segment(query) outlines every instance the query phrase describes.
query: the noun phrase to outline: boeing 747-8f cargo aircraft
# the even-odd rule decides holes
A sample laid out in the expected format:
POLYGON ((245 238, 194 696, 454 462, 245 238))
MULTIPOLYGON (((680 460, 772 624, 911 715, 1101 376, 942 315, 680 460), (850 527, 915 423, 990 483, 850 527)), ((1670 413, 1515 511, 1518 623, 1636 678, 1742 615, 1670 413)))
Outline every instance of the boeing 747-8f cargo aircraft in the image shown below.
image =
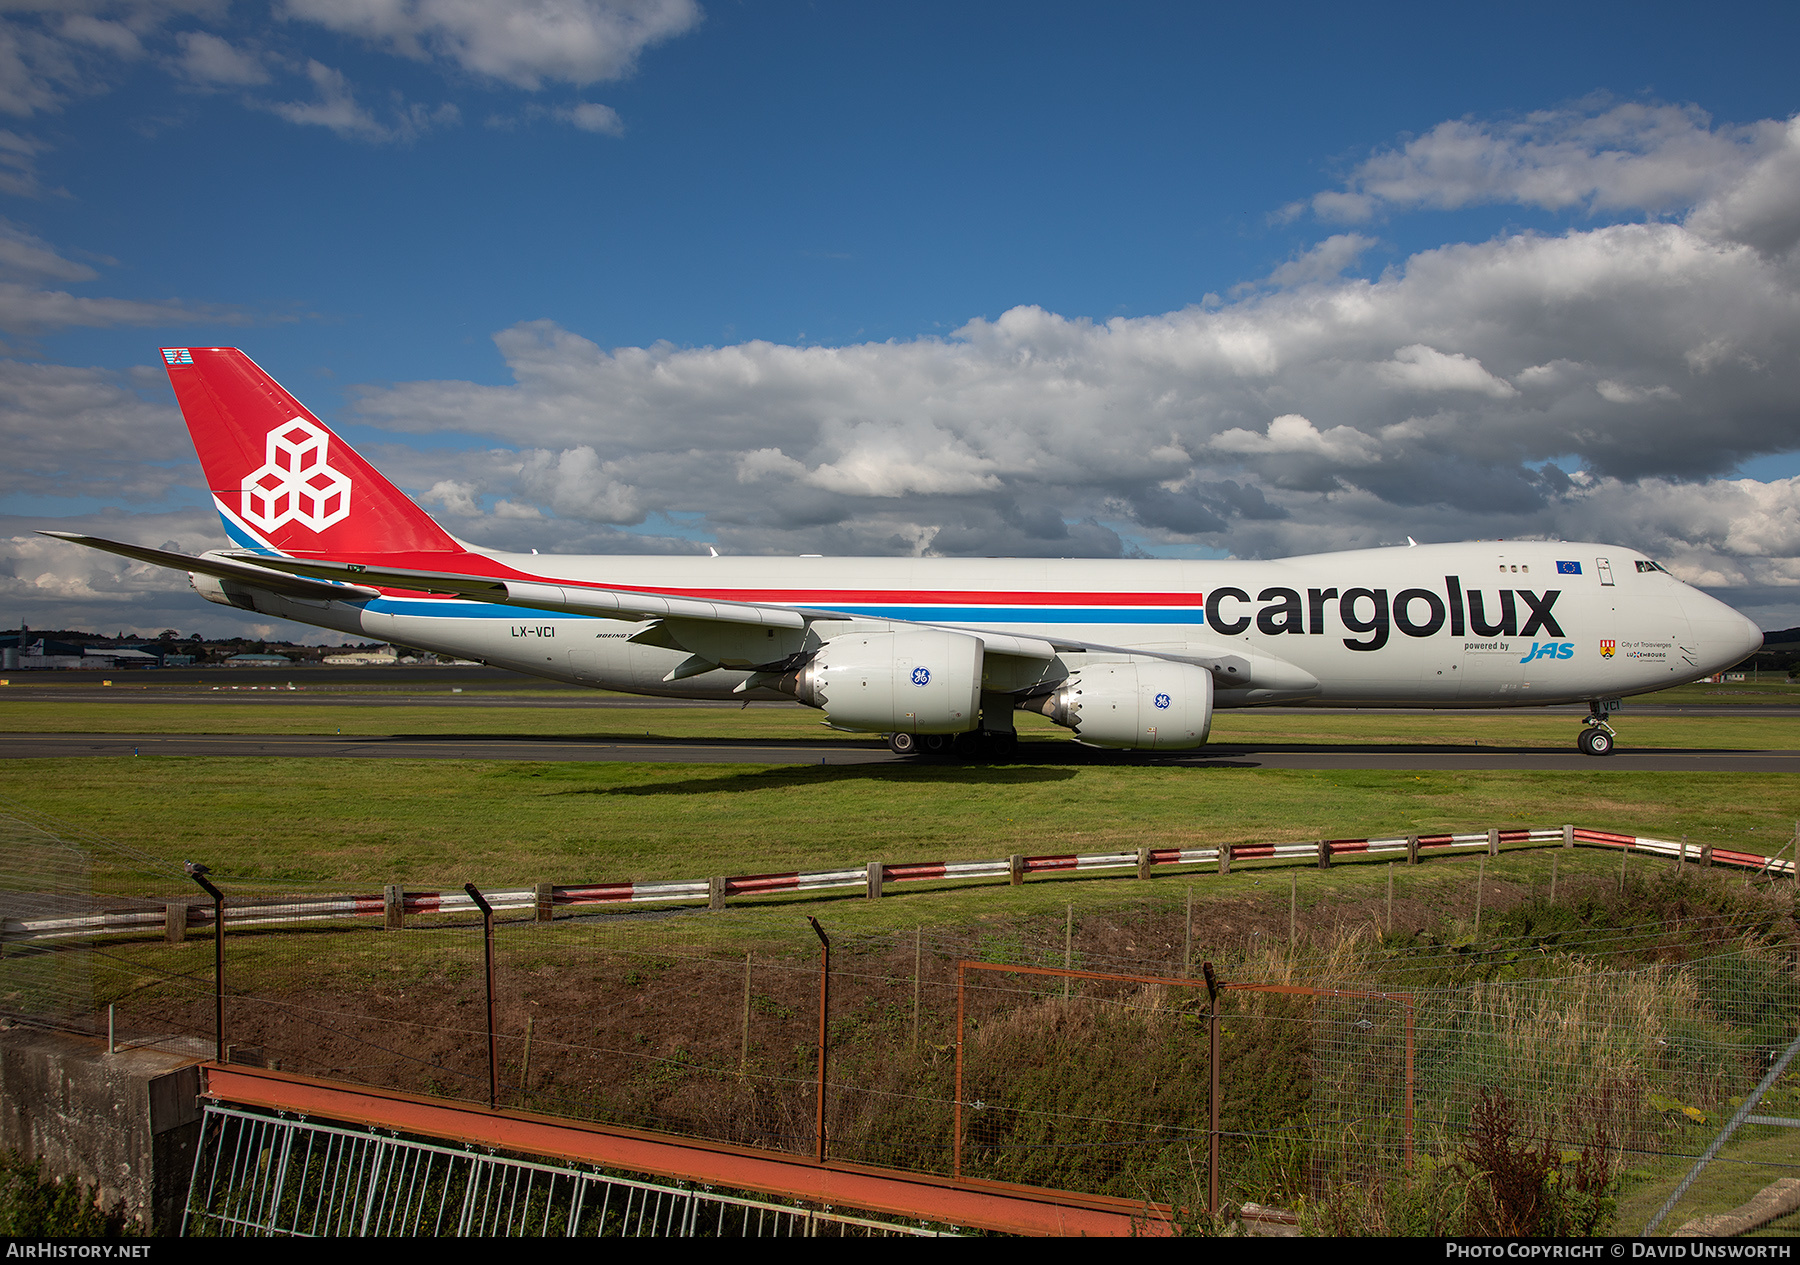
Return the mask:
POLYGON ((238 349, 173 347, 162 354, 232 547, 193 556, 68 533, 44 533, 189 573, 194 589, 212 602, 555 679, 639 694, 712 699, 792 697, 843 729, 887 734, 896 753, 964 749, 1011 740, 1015 709, 1038 711, 1093 746, 1167 751, 1205 743, 1214 709, 1273 704, 1454 708, 1589 703, 1580 749, 1605 756, 1614 744, 1606 716, 1621 697, 1695 680, 1738 662, 1762 644, 1757 626, 1630 548, 1589 543, 1508 541, 1398 547, 1262 561, 517 555, 455 540, 238 349))

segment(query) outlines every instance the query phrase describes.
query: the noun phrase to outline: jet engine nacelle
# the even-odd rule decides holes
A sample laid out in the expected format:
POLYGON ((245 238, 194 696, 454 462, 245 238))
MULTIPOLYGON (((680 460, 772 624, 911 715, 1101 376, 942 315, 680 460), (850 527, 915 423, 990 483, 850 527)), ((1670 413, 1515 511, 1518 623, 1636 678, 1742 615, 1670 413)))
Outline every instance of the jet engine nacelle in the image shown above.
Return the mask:
POLYGON ((920 630, 845 634, 827 641, 808 663, 777 684, 801 702, 824 710, 832 724, 863 731, 932 734, 967 732, 978 726, 983 646, 976 637, 950 632, 920 630))
POLYGON ((1065 680, 1056 691, 1023 704, 1046 715, 1056 723, 1073 729, 1082 743, 1106 748, 1172 750, 1195 747, 1206 743, 1212 716, 1214 692, 1211 671, 1191 664, 1163 661, 1087 665, 1065 680))

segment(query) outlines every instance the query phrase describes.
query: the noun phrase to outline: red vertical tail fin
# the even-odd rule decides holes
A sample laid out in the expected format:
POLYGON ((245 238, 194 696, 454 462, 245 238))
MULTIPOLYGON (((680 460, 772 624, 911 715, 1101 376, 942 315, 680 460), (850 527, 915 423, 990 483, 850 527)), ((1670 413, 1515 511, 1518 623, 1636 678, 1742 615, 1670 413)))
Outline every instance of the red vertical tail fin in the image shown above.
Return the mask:
POLYGON ((298 555, 316 554, 345 555, 464 551, 444 530, 242 352, 232 348, 166 348, 161 353, 226 532, 241 547, 298 555))

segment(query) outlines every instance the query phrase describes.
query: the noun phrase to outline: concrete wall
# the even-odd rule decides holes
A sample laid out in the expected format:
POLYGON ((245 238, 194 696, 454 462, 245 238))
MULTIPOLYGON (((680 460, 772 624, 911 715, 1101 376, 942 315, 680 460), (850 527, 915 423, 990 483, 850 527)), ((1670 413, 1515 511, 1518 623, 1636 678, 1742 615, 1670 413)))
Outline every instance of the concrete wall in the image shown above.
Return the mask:
POLYGON ((146 1228, 178 1229, 200 1127, 198 1063, 211 1049, 134 1048, 108 1055, 105 1040, 16 1026, 0 1030, 0 1146, 41 1161, 52 1175, 75 1175, 83 1184, 97 1186, 104 1207, 120 1207, 146 1228))

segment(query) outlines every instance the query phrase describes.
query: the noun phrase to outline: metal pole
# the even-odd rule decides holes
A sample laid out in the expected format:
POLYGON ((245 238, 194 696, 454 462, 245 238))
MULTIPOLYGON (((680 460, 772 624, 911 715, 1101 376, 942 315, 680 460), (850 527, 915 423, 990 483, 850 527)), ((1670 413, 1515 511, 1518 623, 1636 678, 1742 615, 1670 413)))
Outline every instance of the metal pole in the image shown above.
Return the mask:
MULTIPOLYGON (((1067 902, 1066 907, 1065 938, 1065 953, 1064 970, 1072 969, 1072 902, 1067 902)), ((1066 1004, 1070 999, 1070 978, 1064 977, 1063 1000, 1066 1004)), ((961 1038, 959 1029, 959 1043, 961 1038)))
POLYGON ((1406 1164, 1410 1173, 1414 1158, 1414 1100, 1415 1078, 1414 1056, 1415 1050, 1414 1001, 1409 993, 1404 1001, 1405 1039, 1405 1095, 1404 1112, 1405 1154, 1406 1164))
POLYGON ((809 916, 808 920, 822 944, 819 1015, 819 1047, 816 1122, 816 1160, 823 1164, 826 1155, 825 1104, 827 1076, 829 988, 830 970, 830 941, 816 919, 809 916))
POLYGON ((1479 941, 1482 906, 1482 896, 1484 883, 1485 857, 1478 858, 1478 868, 1477 887, 1474 917, 1474 936, 1479 941))
POLYGON ((1183 977, 1191 977, 1192 917, 1193 885, 1189 884, 1187 889, 1184 937, 1184 949, 1181 973, 1183 977))
POLYGON ((965 1023, 964 1010, 966 972, 966 962, 958 961, 957 999, 957 1023, 955 1043, 955 1091, 953 1105, 953 1179, 961 1179, 962 1137, 963 1069, 963 1054, 965 1023))
POLYGON ((1209 1110, 1209 1214, 1216 1216, 1219 1210, 1219 1136, 1220 1114, 1219 1022, 1218 1005, 1219 988, 1211 961, 1206 961, 1201 965, 1209 996, 1209 1053, 1210 1075, 1209 1110))
POLYGON ((186 861, 184 868, 189 876, 213 898, 215 943, 215 1017, 216 1061, 224 1064, 226 1051, 223 998, 224 994, 223 911, 225 898, 223 893, 207 879, 208 866, 186 861))
POLYGON ((921 1002, 922 958, 922 926, 915 926, 915 954, 911 1051, 916 1055, 918 1050, 921 1002))
POLYGON ((466 883, 465 890, 483 913, 488 1045, 489 1049, 490 1109, 497 1108, 498 1090, 497 1067, 497 1045, 495 1023, 493 954, 493 909, 473 883, 466 883))
POLYGON ((742 1040, 740 1062, 740 1078, 747 1072, 748 1055, 750 1039, 750 1018, 752 997, 751 986, 752 954, 748 949, 745 953, 742 1019, 742 1040))

